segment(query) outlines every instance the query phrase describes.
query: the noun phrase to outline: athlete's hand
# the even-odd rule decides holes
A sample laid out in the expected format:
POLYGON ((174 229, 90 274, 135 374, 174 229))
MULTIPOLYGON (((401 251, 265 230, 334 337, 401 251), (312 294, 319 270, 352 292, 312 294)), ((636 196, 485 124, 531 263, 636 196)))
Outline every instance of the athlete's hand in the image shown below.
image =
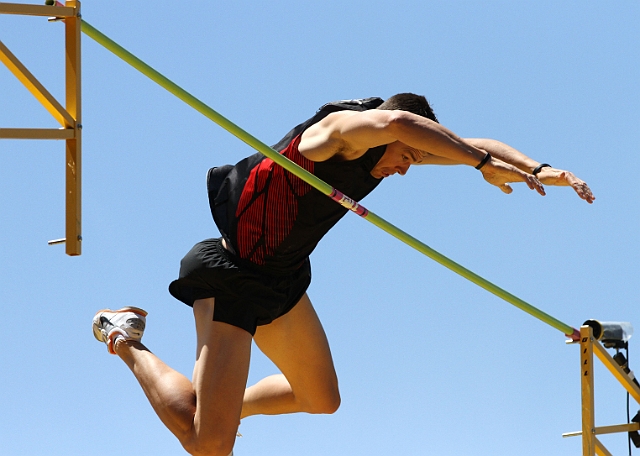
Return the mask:
POLYGON ((561 186, 571 186, 580 198, 591 204, 595 199, 595 197, 587 184, 572 173, 568 171, 557 169, 550 167, 544 167, 538 174, 539 180, 546 185, 561 186))
POLYGON ((538 178, 492 156, 491 159, 481 169, 484 179, 489 183, 498 187, 505 193, 510 194, 513 190, 509 184, 515 182, 525 182, 529 188, 536 191, 543 196, 545 195, 544 187, 538 178))

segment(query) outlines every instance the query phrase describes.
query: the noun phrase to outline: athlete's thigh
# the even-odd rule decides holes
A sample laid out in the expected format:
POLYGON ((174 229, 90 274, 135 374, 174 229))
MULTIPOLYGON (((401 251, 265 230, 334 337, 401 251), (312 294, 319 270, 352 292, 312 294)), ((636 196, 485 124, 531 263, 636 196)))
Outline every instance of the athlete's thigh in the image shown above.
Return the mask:
POLYGON ((194 314, 196 322, 197 342, 196 362, 193 375, 193 384, 197 400, 194 424, 199 432, 221 435, 235 435, 239 420, 249 367, 252 336, 247 331, 225 323, 213 321, 213 309, 216 302, 213 298, 195 301, 194 306, 194 314))
POLYGON ((256 344, 265 355, 274 362, 288 380, 294 392, 309 394, 322 393, 328 388, 337 389, 337 378, 327 338, 321 323, 306 293, 292 310, 267 325, 258 326, 254 339, 256 344))

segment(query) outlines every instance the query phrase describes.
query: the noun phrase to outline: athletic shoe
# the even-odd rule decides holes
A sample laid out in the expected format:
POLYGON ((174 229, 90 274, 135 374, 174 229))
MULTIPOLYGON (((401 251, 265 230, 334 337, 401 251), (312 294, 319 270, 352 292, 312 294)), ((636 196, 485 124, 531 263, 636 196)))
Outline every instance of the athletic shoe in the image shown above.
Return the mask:
POLYGON ((147 312, 142 309, 135 307, 125 307, 119 310, 113 311, 109 309, 105 309, 98 312, 93 319, 93 334, 97 340, 106 343, 109 353, 116 354, 115 349, 115 341, 118 336, 122 336, 126 340, 140 341, 142 337, 145 327, 147 312))

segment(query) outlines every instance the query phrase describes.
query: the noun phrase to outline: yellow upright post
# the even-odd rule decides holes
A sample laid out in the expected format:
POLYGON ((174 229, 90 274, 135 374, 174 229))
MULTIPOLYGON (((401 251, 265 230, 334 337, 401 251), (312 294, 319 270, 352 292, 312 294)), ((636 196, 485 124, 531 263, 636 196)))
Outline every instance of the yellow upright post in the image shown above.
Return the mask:
POLYGON ((73 8, 78 13, 65 19, 66 75, 66 110, 75 121, 74 125, 65 125, 66 128, 74 128, 75 132, 74 138, 66 139, 66 254, 71 255, 81 255, 81 249, 81 131, 82 127, 81 122, 81 27, 80 2, 76 0, 67 0, 65 6, 73 8))
POLYGON ((580 327, 581 373, 582 416, 582 436, 583 456, 595 456, 595 417, 594 398, 593 333, 592 327, 587 326, 580 327))

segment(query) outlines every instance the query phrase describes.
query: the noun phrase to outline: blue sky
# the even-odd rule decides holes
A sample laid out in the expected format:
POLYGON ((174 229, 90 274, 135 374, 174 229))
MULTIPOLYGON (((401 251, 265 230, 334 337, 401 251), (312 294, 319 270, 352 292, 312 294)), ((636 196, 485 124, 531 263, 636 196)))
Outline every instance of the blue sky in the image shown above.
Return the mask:
MULTIPOLYGON (((463 137, 488 137, 503 140, 540 161, 571 170, 590 184, 598 200, 589 206, 567 188, 548 188, 544 198, 518 184, 509 196, 485 183, 478 172, 468 167, 423 167, 389 179, 363 202, 366 207, 461 264, 562 321, 576 327, 587 319, 637 321, 638 208, 640 65, 638 58, 640 10, 638 2, 376 1, 147 3, 116 1, 83 3, 83 19, 246 130, 270 145, 327 101, 410 91, 427 95, 442 123, 463 137)), ((0 141, 0 258, 2 318, 0 322, 0 445, 5 455, 79 455, 103 451, 109 445, 143 455, 181 455, 181 446, 157 419, 129 370, 92 338, 89 321, 99 308, 137 305, 150 311, 144 342, 169 365, 191 377, 196 342, 191 310, 168 295, 167 284, 177 276, 180 259, 196 241, 219 235, 208 211, 204 177, 209 167, 238 161, 253 151, 85 36, 83 42, 83 255, 67 258, 63 246, 47 246, 47 241, 64 236, 64 144, 58 141, 0 141)), ((236 455, 322 455, 333 454, 560 455, 581 453, 580 438, 562 439, 560 434, 581 429, 578 347, 565 345, 562 334, 428 259, 353 214, 348 214, 312 254, 313 280, 309 293, 329 335, 344 402, 333 416, 250 417, 242 422, 236 455)), ((0 38, 59 100, 63 100, 63 26, 44 19, 2 15, 0 19, 0 38)), ((58 127, 55 121, 4 67, 0 65, 0 127, 58 127)), ((602 367, 596 371, 596 424, 618 424, 626 421, 625 392, 602 367)), ((250 383, 276 370, 255 348, 250 383)), ((603 436, 602 440, 613 454, 627 454, 625 436, 603 436)), ((631 369, 637 356, 636 340, 631 338, 631 369)))

